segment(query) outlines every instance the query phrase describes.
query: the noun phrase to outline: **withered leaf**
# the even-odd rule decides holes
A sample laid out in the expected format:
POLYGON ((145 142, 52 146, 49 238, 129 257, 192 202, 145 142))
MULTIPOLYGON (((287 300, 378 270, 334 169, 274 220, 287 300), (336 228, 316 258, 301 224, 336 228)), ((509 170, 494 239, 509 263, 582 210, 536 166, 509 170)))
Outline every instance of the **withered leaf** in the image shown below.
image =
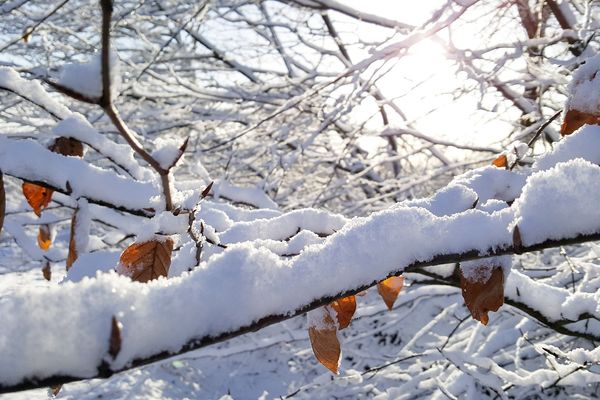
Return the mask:
POLYGON ((25 197, 28 203, 33 209, 36 215, 40 216, 43 209, 47 207, 51 200, 53 192, 52 190, 29 182, 24 182, 22 186, 22 190, 25 197))
POLYGON ((492 161, 492 164, 497 167, 500 168, 508 168, 508 160, 506 155, 503 154, 501 155, 492 161))
POLYGON ((3 225, 5 215, 5 211, 6 199, 5 190, 3 180, 3 175, 1 171, 0 174, 0 233, 1 233, 3 225))
POLYGON ((561 135, 565 136, 571 134, 582 126, 586 124, 596 125, 600 125, 600 115, 598 115, 580 111, 575 109, 571 109, 567 111, 560 130, 561 135))
POLYGON ((515 225, 513 232, 513 246, 517 254, 522 254, 522 250, 523 246, 522 240, 520 232, 518 225, 515 225))
POLYGON ((45 280, 49 281, 51 280, 51 268, 50 263, 47 259, 42 267, 42 273, 45 280))
POLYGON ((72 156, 83 157, 83 144, 78 140, 73 138, 67 137, 58 137, 49 147, 50 151, 67 156, 72 156))
POLYGON ((343 329, 349 326, 356 309, 356 299, 354 295, 351 295, 346 297, 337 299, 328 305, 335 311, 338 323, 339 329, 343 329))
POLYGON ((391 310, 396 299, 399 293, 404 285, 404 276, 393 276, 378 283, 377 286, 378 292, 383 299, 385 303, 389 310, 391 310))
POLYGON ((121 330, 120 325, 115 316, 113 315, 111 325, 111 331, 109 341, 109 348, 108 352, 112 357, 113 359, 116 358, 121 349, 122 340, 121 335, 121 330))
POLYGON ((339 366, 341 354, 341 349, 339 341, 337 337, 337 329, 334 321, 327 311, 323 310, 322 318, 319 323, 311 326, 309 326, 309 336, 314 354, 318 361, 336 375, 337 375, 339 366))
POLYGON ((69 270, 78 257, 76 245, 76 229, 78 209, 76 209, 72 217, 70 229, 70 235, 68 253, 66 261, 66 267, 67 271, 69 270))
POLYGON ((121 255, 120 260, 120 270, 125 274, 131 277, 132 280, 140 282, 147 282, 162 276, 166 277, 170 267, 171 259, 171 255, 173 248, 173 241, 170 237, 163 240, 156 239, 138 243, 134 243, 127 248, 121 255))
POLYGON ((44 225, 40 225, 38 233, 37 240, 38 245, 42 250, 47 251, 51 245, 52 244, 50 226, 47 224, 42 224, 44 225))
POLYGON ((503 305, 504 295, 504 279, 502 269, 498 267, 481 266, 481 271, 477 271, 472 275, 479 276, 485 275, 485 269, 490 268, 492 269, 491 275, 487 281, 474 279, 465 277, 461 268, 460 279, 462 293, 465 303, 473 318, 485 325, 489 322, 488 311, 496 311, 503 305))

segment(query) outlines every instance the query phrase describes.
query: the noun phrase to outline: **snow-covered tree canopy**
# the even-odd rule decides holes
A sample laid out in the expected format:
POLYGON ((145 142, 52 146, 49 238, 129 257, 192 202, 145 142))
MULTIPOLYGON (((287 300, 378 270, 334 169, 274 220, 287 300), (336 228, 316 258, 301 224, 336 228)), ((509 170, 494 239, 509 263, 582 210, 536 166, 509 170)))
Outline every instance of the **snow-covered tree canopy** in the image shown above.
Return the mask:
POLYGON ((141 398, 296 397, 461 398, 506 397, 590 395, 600 380, 596 343, 600 341, 597 246, 600 235, 600 105, 599 6, 592 1, 439 1, 409 13, 406 5, 383 6, 325 0, 269 1, 56 1, 10 0, 0 4, 0 358, 0 392, 50 386, 60 396, 79 398, 130 393, 141 398), (93 377, 109 378, 105 383, 81 382, 60 388, 60 384, 93 377), (319 362, 339 375, 332 377, 307 351, 311 346, 319 362), (229 379, 232 368, 242 372, 236 384, 229 379))

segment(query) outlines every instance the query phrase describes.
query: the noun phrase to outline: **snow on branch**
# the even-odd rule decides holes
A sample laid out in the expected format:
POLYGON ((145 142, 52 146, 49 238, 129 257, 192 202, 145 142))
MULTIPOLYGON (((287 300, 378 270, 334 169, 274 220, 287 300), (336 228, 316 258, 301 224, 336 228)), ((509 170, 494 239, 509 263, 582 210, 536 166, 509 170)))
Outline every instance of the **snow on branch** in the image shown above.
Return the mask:
POLYGON ((55 190, 77 197, 84 197, 93 203, 107 206, 140 215, 148 215, 150 209, 160 209, 164 208, 163 202, 160 198, 157 185, 150 181, 138 181, 116 175, 111 171, 96 167, 78 158, 72 157, 67 157, 54 153, 31 140, 15 140, 0 136, 0 169, 4 174, 12 176, 28 181, 42 183, 55 190), (23 154, 27 155, 28 159, 26 163, 23 162, 23 154))
MULTIPOLYGON (((387 277, 407 272, 428 272, 422 267, 499 255, 525 252, 562 245, 600 239, 600 215, 591 208, 600 201, 600 167, 582 159, 559 163, 544 171, 531 170, 531 175, 487 167, 458 178, 429 201, 402 203, 368 217, 349 220, 322 243, 308 246, 296 258, 286 259, 252 242, 232 243, 220 254, 215 254, 193 271, 167 280, 161 279, 141 284, 113 273, 105 273, 78 283, 66 282, 60 288, 27 288, 3 297, 0 302, 0 313, 6 321, 0 326, 0 391, 10 391, 94 377, 102 377, 249 332, 325 305, 339 297, 357 293, 387 277), (120 326, 120 351, 113 358, 109 346, 113 316, 120 326), (457 207, 439 209, 440 196, 457 207), (517 198, 510 208, 497 198, 517 198), (483 204, 472 203, 474 193, 483 204), (65 313, 64 304, 69 304, 69 312, 65 313)), ((553 290, 543 305, 533 294, 538 284, 513 273, 508 283, 507 296, 514 306, 546 323, 566 320, 573 323, 583 316, 600 317, 596 295, 591 293, 571 294, 565 290, 553 290)), ((590 335, 574 326, 561 325, 564 332, 585 338, 590 335)), ((598 127, 576 135, 597 133, 598 127)))

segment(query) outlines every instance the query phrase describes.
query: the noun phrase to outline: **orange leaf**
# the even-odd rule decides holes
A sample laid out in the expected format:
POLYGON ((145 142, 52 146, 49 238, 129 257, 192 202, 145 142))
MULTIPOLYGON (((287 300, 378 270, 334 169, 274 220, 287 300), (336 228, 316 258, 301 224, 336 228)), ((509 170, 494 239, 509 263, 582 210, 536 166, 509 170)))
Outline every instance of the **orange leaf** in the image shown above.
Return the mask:
POLYGON ((502 154, 494 160, 492 162, 493 165, 499 168, 508 168, 508 163, 507 156, 503 154, 502 154))
POLYGON ((68 253, 66 261, 66 266, 67 272, 76 260, 78 256, 76 246, 76 232, 75 228, 77 223, 77 217, 78 209, 76 209, 74 213, 71 221, 70 234, 69 246, 68 253))
POLYGON ((486 274, 486 269, 493 268, 491 275, 487 280, 474 278, 466 278, 461 268, 460 275, 460 281, 464 300, 467 307, 471 313, 472 317, 486 326, 489 320, 488 311, 496 311, 503 305, 504 295, 504 279, 501 267, 493 267, 483 266, 476 269, 474 276, 481 276, 486 274))
POLYGON ((0 172, 0 234, 2 230, 5 213, 5 207, 6 201, 4 185, 3 180, 3 175, 1 171, 0 172))
POLYGON ((67 137, 59 137, 49 146, 49 150, 53 152, 67 156, 72 156, 83 157, 83 144, 78 140, 73 138, 67 137))
POLYGON ((162 276, 166 277, 170 267, 171 259, 171 255, 173 248, 173 239, 167 238, 164 240, 152 240, 139 243, 134 243, 127 248, 121 255, 119 264, 118 272, 131 277, 132 280, 140 282, 147 282, 162 276))
POLYGON ((46 251, 48 250, 52 243, 51 237, 50 226, 47 224, 43 224, 45 225, 40 225, 38 234, 37 239, 38 246, 43 250, 46 251))
POLYGON ((336 316, 338 321, 339 328, 340 330, 345 328, 349 325, 354 314, 356 309, 356 300, 354 295, 353 295, 342 298, 340 298, 332 302, 329 306, 336 312, 336 316))
MULTIPOLYGON (((339 341, 337 337, 337 331, 335 323, 333 319, 325 307, 321 309, 312 312, 322 312, 319 320, 309 326, 309 336, 314 354, 318 361, 336 375, 338 372, 341 354, 341 349, 339 341)), ((309 316, 309 325, 311 321, 309 316)))
POLYGON ((53 190, 28 182, 24 182, 22 186, 22 190, 25 197, 28 203, 33 209, 36 215, 40 216, 43 209, 47 207, 51 200, 53 190))
POLYGON ((582 126, 586 124, 596 125, 600 125, 600 115, 590 114, 592 113, 583 112, 573 109, 567 111, 560 130, 561 135, 565 136, 571 134, 582 126))
POLYGON ((404 284, 404 280, 403 276, 393 276, 382 281, 377 284, 377 288, 380 295, 383 299, 389 310, 391 310, 396 299, 404 284))

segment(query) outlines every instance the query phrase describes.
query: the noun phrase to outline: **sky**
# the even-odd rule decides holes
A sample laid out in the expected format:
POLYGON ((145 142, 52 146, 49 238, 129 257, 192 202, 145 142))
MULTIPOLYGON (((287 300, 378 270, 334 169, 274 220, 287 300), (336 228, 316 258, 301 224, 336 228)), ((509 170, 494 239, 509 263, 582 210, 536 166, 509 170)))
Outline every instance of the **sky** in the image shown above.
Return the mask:
MULTIPOLYGON (((480 105, 480 94, 478 90, 456 99, 451 93, 465 85, 465 73, 457 71, 455 63, 447 57, 444 48, 433 40, 426 39, 410 49, 408 53, 400 59, 392 60, 393 67, 386 76, 378 82, 378 86, 388 98, 394 98, 396 102, 407 115, 415 117, 411 121, 418 130, 431 136, 470 144, 487 145, 502 139, 511 128, 508 123, 497 118, 497 104, 490 102, 488 97, 484 103, 480 105), (487 107, 489 112, 477 108, 487 107)), ((431 17, 431 13, 446 2, 430 0, 419 2, 400 0, 396 1, 374 0, 367 2, 356 0, 348 0, 343 3, 352 6, 358 10, 413 24, 425 21, 431 17)), ((372 36, 381 38, 382 29, 366 24, 362 24, 361 30, 355 34, 368 38, 372 36)), ((473 48, 482 44, 474 32, 465 32, 463 37, 470 38, 473 48)), ((442 30, 440 36, 448 34, 442 30)))

